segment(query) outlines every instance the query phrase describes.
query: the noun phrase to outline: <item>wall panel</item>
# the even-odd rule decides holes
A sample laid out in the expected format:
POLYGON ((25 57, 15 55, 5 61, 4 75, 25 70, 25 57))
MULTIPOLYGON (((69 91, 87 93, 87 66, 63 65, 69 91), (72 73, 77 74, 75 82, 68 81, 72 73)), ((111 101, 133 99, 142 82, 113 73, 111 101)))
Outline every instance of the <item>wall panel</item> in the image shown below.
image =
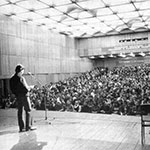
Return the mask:
MULTIPOLYGON (((15 66, 20 63, 24 65, 26 69, 26 73, 30 71, 31 72, 39 75, 39 77, 45 82, 49 82, 48 79, 56 80, 63 79, 70 75, 75 73, 73 72, 83 72, 88 68, 84 66, 90 66, 87 58, 84 62, 80 59, 77 47, 76 48, 77 43, 75 39, 62 35, 54 33, 48 30, 44 30, 40 27, 33 26, 24 22, 18 21, 13 20, 5 16, 0 16, 0 46, 1 62, 0 66, 1 74, 2 75, 10 76, 14 71, 15 66), (53 74, 52 76, 49 74, 53 74)), ((87 46, 87 42, 85 39, 85 45, 87 46)))
POLYGON ((9 56, 7 55, 2 55, 1 59, 2 59, 1 69, 2 71, 2 75, 8 75, 9 74, 10 66, 9 56))
POLYGON ((29 40, 27 46, 28 52, 28 57, 33 57, 34 55, 34 41, 30 40, 30 43, 29 40))
POLYGON ((10 55, 9 58, 10 65, 9 63, 10 69, 10 74, 13 74, 15 71, 15 67, 18 63, 17 56, 15 55, 10 55))
POLYGON ((56 45, 53 45, 52 54, 54 57, 55 58, 60 58, 60 46, 56 45))
POLYGON ((66 48, 65 47, 61 47, 60 52, 61 59, 64 59, 66 56, 65 52, 66 48))
POLYGON ((9 43, 8 36, 3 34, 0 34, 0 44, 1 54, 7 54, 8 56, 9 52, 9 43))
POLYGON ((21 55, 24 56, 28 57, 29 55, 28 42, 30 42, 26 39, 21 39, 20 43, 21 41, 21 55))
POLYGON ((65 47, 66 45, 66 37, 63 35, 61 35, 60 42, 62 47, 65 47))
POLYGON ((28 68, 28 72, 36 73, 35 72, 35 68, 37 67, 38 70, 38 66, 36 58, 34 56, 32 57, 28 57, 28 66, 29 64, 28 68))
POLYGON ((3 28, 6 27, 7 19, 6 17, 0 14, 0 33, 3 34, 1 33, 5 34, 4 33, 6 34, 6 29, 3 28))
POLYGON ((53 61, 50 59, 48 59, 48 72, 51 73, 52 73, 52 67, 53 69, 52 64, 53 66, 53 61))
POLYGON ((7 34, 14 36, 17 34, 17 29, 18 31, 17 26, 17 22, 11 19, 8 19, 6 25, 7 25, 6 28, 7 34))

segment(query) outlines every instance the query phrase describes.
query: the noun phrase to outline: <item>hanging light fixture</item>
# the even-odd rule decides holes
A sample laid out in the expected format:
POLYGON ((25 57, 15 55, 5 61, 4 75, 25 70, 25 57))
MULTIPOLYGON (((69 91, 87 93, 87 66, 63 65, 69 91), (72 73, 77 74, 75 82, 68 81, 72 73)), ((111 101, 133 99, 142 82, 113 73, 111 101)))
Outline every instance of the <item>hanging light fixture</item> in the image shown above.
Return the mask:
POLYGON ((100 55, 99 58, 105 58, 105 56, 104 55, 100 55))
POLYGON ((96 58, 93 56, 88 57, 91 59, 92 59, 96 58))
POLYGON ((146 54, 142 52, 141 52, 138 54, 141 55, 143 58, 146 54))
POLYGON ((126 55, 122 53, 121 53, 117 56, 124 58, 126 57, 126 55))
POLYGON ((150 52, 146 53, 149 55, 150 55, 150 52))
POLYGON ((129 55, 129 56, 134 57, 135 57, 135 55, 132 51, 129 55))
POLYGON ((115 56, 112 54, 109 55, 110 58, 114 58, 115 56))

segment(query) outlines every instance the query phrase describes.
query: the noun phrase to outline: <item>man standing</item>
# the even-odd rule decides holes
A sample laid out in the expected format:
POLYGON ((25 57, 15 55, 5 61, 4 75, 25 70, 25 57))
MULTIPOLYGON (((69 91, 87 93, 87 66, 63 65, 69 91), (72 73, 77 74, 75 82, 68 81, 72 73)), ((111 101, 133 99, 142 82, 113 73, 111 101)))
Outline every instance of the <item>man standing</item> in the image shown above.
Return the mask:
POLYGON ((17 102, 18 114, 17 113, 18 118, 19 132, 27 131, 31 130, 35 130, 37 128, 30 126, 32 125, 31 118, 31 104, 29 96, 29 91, 35 86, 28 86, 28 85, 24 77, 23 78, 24 70, 24 66, 20 64, 16 66, 15 70, 15 74, 11 77, 10 82, 10 88, 12 92, 16 97, 17 98, 17 102), (25 119, 26 123, 24 124, 23 118, 22 113, 23 115, 23 109, 24 107, 26 117, 25 119))

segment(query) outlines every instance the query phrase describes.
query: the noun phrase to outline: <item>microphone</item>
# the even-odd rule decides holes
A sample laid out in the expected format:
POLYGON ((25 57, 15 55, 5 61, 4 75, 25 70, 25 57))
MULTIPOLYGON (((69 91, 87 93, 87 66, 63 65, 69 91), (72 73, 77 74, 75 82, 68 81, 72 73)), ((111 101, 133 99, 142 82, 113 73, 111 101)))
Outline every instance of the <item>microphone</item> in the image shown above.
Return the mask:
POLYGON ((31 72, 26 73, 29 75, 33 78, 35 78, 32 74, 31 72))
POLYGON ((34 77, 34 81, 35 80, 41 85, 42 85, 40 81, 30 72, 26 73, 29 74, 33 79, 34 77))
POLYGON ((31 74, 33 73, 29 72, 26 74, 33 75, 31 74))

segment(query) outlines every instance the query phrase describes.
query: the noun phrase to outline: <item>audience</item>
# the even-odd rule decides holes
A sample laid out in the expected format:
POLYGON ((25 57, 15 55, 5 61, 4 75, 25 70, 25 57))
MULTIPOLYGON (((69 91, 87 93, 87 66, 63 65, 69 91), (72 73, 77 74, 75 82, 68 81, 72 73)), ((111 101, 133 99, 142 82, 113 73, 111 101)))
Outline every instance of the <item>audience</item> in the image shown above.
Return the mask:
POLYGON ((139 111, 139 105, 143 103, 150 103, 150 66, 147 64, 136 66, 130 66, 116 67, 109 70, 106 68, 98 67, 88 72, 83 73, 79 75, 74 76, 59 82, 53 83, 52 82, 42 87, 35 86, 30 95, 30 99, 32 100, 32 105, 35 109, 40 110, 45 110, 45 105, 47 110, 64 111, 80 112, 99 113, 113 114, 112 113, 123 115, 136 115, 139 111))
POLYGON ((146 64, 138 66, 130 66, 116 67, 109 71, 108 68, 104 68, 98 67, 88 72, 83 73, 74 77, 69 78, 65 80, 54 83, 50 83, 46 85, 41 88, 36 86, 33 91, 32 89, 31 95, 31 99, 35 108, 45 110, 44 103, 46 101, 46 108, 50 110, 63 111, 85 112, 94 113, 105 113, 109 114, 114 113, 122 115, 134 115, 138 113, 139 109, 139 105, 143 103, 150 103, 150 67, 146 64))

